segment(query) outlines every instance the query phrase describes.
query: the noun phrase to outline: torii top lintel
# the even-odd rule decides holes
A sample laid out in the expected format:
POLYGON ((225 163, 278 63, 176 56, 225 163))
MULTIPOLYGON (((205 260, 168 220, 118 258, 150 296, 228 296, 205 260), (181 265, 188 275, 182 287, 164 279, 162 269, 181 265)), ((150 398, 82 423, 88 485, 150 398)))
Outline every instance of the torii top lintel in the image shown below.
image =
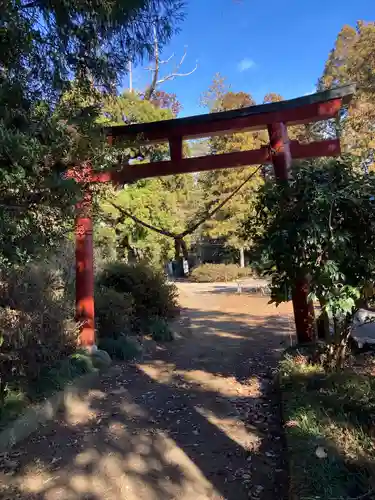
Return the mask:
MULTIPOLYGON (((141 144, 164 142, 169 142, 171 161, 165 161, 134 165, 123 165, 120 170, 97 175, 92 179, 100 182, 129 183, 144 178, 243 166, 270 162, 271 158, 269 146, 254 150, 191 158, 183 158, 183 140, 237 132, 266 129, 275 124, 282 123, 286 125, 306 124, 336 117, 342 107, 348 104, 355 91, 354 84, 341 87, 289 100, 253 106, 227 111, 141 124, 113 126, 105 129, 110 144, 121 138, 141 144)), ((336 156, 340 154, 340 143, 338 139, 299 144, 298 140, 290 142, 290 154, 295 159, 329 156, 336 156)))
POLYGON ((289 100, 253 106, 227 111, 219 112, 142 124, 113 126, 107 129, 107 135, 114 138, 121 137, 125 138, 138 137, 145 142, 160 142, 179 137, 186 139, 205 137, 213 135, 241 131, 265 129, 268 124, 280 122, 290 125, 300 124, 329 119, 336 116, 341 107, 348 103, 355 90, 354 84, 341 87, 289 100))

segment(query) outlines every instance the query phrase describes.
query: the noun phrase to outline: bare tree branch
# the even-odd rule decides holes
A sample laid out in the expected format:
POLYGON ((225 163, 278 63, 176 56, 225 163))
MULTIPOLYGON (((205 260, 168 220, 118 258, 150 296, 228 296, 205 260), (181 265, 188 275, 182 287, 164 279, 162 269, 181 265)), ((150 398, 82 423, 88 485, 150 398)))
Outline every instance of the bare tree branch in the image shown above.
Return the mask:
POLYGON ((184 77, 188 76, 192 74, 197 70, 198 66, 198 61, 195 66, 190 72, 182 73, 179 71, 184 62, 187 55, 187 47, 185 47, 184 53, 181 58, 180 62, 176 65, 173 72, 165 76, 166 77, 159 78, 160 65, 166 64, 170 62, 174 56, 173 54, 165 60, 160 60, 159 48, 156 30, 156 25, 154 28, 154 67, 148 67, 144 69, 152 72, 153 74, 152 80, 150 86, 146 89, 144 97, 146 100, 150 100, 152 96, 155 91, 157 86, 167 81, 173 80, 177 77, 184 77))
POLYGON ((174 56, 175 55, 173 52, 172 54, 168 59, 164 60, 160 60, 159 62, 160 66, 161 64, 165 64, 169 63, 174 56))
POLYGON ((159 72, 159 48, 157 34, 156 25, 154 25, 154 52, 155 66, 153 72, 153 77, 150 86, 146 89, 144 98, 146 99, 144 100, 150 100, 156 88, 159 72))
MULTIPOLYGON (((173 73, 170 74, 158 80, 156 83, 158 85, 165 82, 165 81, 172 80, 177 77, 181 77, 188 76, 195 72, 198 67, 198 63, 196 63, 195 67, 190 72, 184 73, 179 73, 179 69, 180 69, 187 55, 187 49, 185 46, 185 50, 183 55, 180 61, 175 68, 173 73)), ((166 61, 168 61, 172 58, 170 58, 166 61)))
POLYGON ((177 77, 184 77, 188 76, 192 74, 196 71, 198 67, 198 63, 196 63, 195 67, 190 72, 184 73, 173 73, 162 78, 155 83, 158 85, 159 85, 169 80, 172 80, 176 78, 177 77))
MULTIPOLYGON (((164 60, 159 60, 159 65, 165 64, 169 63, 174 56, 175 54, 173 53, 168 59, 164 60)), ((157 69, 150 66, 146 67, 145 70, 153 72, 157 71, 155 70, 157 69)))
POLYGON ((135 222, 141 225, 146 228, 165 236, 173 238, 177 238, 179 236, 178 235, 162 228, 158 228, 151 225, 143 221, 132 214, 115 203, 111 201, 109 201, 110 204, 120 212, 123 216, 123 217, 127 217, 131 219, 135 222))

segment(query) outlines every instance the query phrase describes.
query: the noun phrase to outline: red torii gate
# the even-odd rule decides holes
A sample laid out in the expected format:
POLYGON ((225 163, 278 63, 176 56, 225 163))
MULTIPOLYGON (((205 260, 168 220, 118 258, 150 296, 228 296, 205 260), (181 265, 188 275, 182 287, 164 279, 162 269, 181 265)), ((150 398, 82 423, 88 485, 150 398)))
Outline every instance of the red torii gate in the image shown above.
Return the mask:
MULTIPOLYGON (((119 184, 129 183, 145 178, 244 166, 273 162, 275 177, 278 182, 287 181, 289 169, 292 159, 301 159, 340 155, 340 139, 333 139, 307 143, 288 140, 287 125, 307 124, 336 117, 343 106, 348 104, 355 90, 354 84, 342 87, 290 100, 254 106, 228 111, 177 119, 125 126, 114 126, 106 129, 108 141, 111 145, 119 138, 134 139, 139 144, 169 142, 171 160, 135 165, 124 165, 119 169, 102 173, 94 173, 89 165, 68 171, 67 176, 83 183, 108 182, 119 184), (254 150, 192 158, 183 158, 183 140, 239 132, 263 130, 267 128, 270 140, 269 145, 254 150)), ((82 323, 80 339, 83 346, 92 347, 95 343, 93 246, 91 210, 91 195, 88 191, 77 207, 76 228, 76 318, 82 323)), ((303 278, 295 287, 292 297, 296 328, 299 341, 310 341, 314 336, 314 313, 312 304, 308 302, 308 282, 303 278)))

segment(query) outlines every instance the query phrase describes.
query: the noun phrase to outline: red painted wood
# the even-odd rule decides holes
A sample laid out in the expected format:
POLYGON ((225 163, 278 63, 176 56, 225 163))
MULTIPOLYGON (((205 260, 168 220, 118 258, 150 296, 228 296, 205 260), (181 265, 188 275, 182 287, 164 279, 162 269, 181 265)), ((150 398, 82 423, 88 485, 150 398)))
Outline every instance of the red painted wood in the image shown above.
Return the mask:
POLYGON ((75 224, 76 248, 76 320, 81 323, 80 330, 80 344, 85 347, 89 347, 95 344, 94 298, 94 280, 93 257, 93 241, 91 213, 91 196, 88 192, 82 201, 77 206, 77 214, 75 224))
POLYGON ((251 165, 264 162, 268 160, 268 147, 257 150, 244 152, 240 152, 193 158, 187 158, 180 161, 165 161, 142 164, 131 166, 125 165, 120 172, 114 172, 112 177, 114 182, 123 183, 130 183, 143 178, 163 176, 174 174, 190 173, 211 170, 236 167, 246 165, 251 165))
POLYGON ((339 156, 341 154, 340 139, 331 139, 329 140, 319 141, 308 143, 300 143, 297 141, 290 141, 290 148, 291 154, 293 159, 304 159, 308 158, 329 157, 339 156))
MULTIPOLYGON (((191 173, 202 171, 213 170, 251 165, 270 162, 269 147, 264 147, 257 150, 239 152, 192 158, 188 158, 175 162, 169 161, 153 162, 131 166, 126 164, 120 171, 98 174, 94 174, 92 178, 94 182, 106 182, 111 179, 114 183, 122 184, 134 182, 140 179, 176 174, 191 173)), ((340 154, 340 144, 338 139, 302 144, 295 141, 290 143, 290 149, 294 159, 298 159, 327 156, 336 156, 340 154)))
POLYGON ((302 278, 296 281, 294 290, 292 292, 292 299, 295 321, 297 337, 299 343, 306 343, 313 342, 316 336, 315 327, 315 315, 312 301, 308 301, 309 285, 306 278, 302 278))
POLYGON ((277 111, 233 118, 225 118, 227 112, 223 112, 220 117, 213 121, 199 121, 199 116, 189 122, 184 121, 184 119, 168 120, 152 123, 147 123, 139 125, 119 126, 112 126, 109 133, 113 138, 119 137, 136 138, 138 143, 157 142, 165 141, 177 137, 181 137, 185 139, 196 138, 241 131, 265 129, 269 124, 282 122, 291 125, 309 123, 316 121, 329 119, 337 115, 341 107, 342 99, 340 98, 324 102, 320 102, 309 104, 304 106, 277 111))
POLYGON ((292 160, 287 130, 285 124, 281 123, 276 123, 268 126, 268 130, 270 142, 270 147, 271 159, 274 167, 275 177, 277 181, 284 181, 288 179, 290 166, 292 160))
MULTIPOLYGON (((130 183, 140 179, 175 174, 189 173, 226 168, 232 168, 261 163, 265 163, 271 161, 268 147, 264 147, 257 150, 248 151, 193 158, 188 158, 180 160, 155 162, 137 165, 135 166, 126 165, 119 171, 93 172, 86 167, 83 175, 81 168, 72 168, 65 173, 66 178, 74 179, 78 182, 99 183, 109 182, 120 183, 130 183)), ((299 159, 328 156, 328 157, 341 155, 340 141, 337 139, 323 141, 301 144, 296 141, 290 141, 290 151, 294 159, 299 159)))
POLYGON ((178 163, 182 160, 183 156, 182 145, 183 147, 182 138, 183 137, 177 137, 169 140, 170 153, 171 161, 174 163, 178 163))
MULTIPOLYGON (((302 277, 296 283, 292 293, 292 298, 297 338, 299 343, 307 343, 313 341, 315 337, 315 324, 314 311, 312 302, 308 300, 309 286, 306 278, 302 277)), ((286 127, 283 123, 276 123, 268 126, 270 142, 272 163, 274 167, 275 177, 277 182, 288 182, 290 168, 292 160, 291 150, 286 127)), ((310 149, 312 145, 308 145, 310 149)))

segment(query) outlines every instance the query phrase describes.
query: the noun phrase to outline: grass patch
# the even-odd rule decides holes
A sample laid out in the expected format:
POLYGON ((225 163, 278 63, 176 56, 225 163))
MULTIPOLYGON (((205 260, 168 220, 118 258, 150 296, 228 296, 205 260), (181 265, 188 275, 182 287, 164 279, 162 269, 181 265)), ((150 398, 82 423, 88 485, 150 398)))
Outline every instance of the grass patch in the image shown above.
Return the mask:
POLYGON ((330 374, 325 373, 320 366, 307 364, 298 356, 287 355, 280 365, 280 379, 291 480, 291 499, 296 500, 346 500, 359 498, 363 500, 375 498, 375 452, 374 443, 375 431, 374 426, 375 404, 375 379, 370 376, 346 371, 330 374))

